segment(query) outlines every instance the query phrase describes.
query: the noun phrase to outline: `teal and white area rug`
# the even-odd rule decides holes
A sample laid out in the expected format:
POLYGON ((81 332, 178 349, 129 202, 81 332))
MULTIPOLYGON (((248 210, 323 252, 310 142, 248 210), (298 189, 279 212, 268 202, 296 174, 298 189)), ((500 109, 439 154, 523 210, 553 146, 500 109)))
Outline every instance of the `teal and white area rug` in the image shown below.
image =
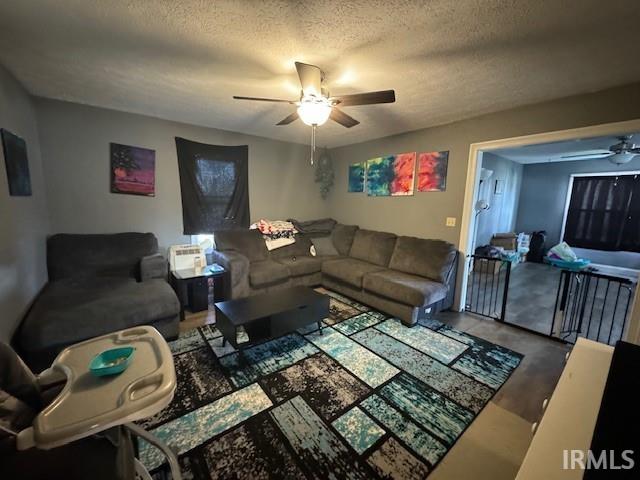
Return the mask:
MULTIPOLYGON (((174 400, 165 410, 141 423, 178 452, 185 479, 254 479, 261 478, 368 479, 372 478, 425 479, 523 359, 520 354, 431 320, 409 329, 396 320, 331 291, 317 289, 331 297, 330 315, 321 335, 316 326, 246 349, 243 361, 231 346, 222 347, 222 337, 213 324, 183 334, 171 344, 179 383, 174 400)), ((161 453, 148 444, 140 443, 140 460, 161 479, 166 470, 161 453)))

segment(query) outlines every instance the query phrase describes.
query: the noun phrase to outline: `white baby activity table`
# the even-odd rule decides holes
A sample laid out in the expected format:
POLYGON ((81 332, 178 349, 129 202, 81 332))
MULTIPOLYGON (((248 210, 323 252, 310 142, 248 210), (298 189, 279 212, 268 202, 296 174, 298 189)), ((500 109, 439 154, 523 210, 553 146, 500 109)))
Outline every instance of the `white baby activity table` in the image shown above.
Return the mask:
MULTIPOLYGON (((59 394, 35 419, 31 427, 19 432, 17 439, 17 449, 22 450, 30 448, 51 449, 98 433, 115 426, 124 425, 134 434, 159 448, 167 457, 174 479, 181 479, 177 458, 170 448, 145 430, 131 422, 149 417, 166 407, 172 400, 176 387, 176 378, 172 354, 165 340, 155 328, 148 326, 139 326, 97 337, 68 347, 57 356, 50 368, 40 375, 41 379, 66 377, 66 383, 59 394), (106 350, 130 345, 135 348, 130 364, 121 374, 96 378, 89 370, 90 363, 94 356, 106 350)), ((137 460, 136 467, 139 473, 141 465, 137 460)))

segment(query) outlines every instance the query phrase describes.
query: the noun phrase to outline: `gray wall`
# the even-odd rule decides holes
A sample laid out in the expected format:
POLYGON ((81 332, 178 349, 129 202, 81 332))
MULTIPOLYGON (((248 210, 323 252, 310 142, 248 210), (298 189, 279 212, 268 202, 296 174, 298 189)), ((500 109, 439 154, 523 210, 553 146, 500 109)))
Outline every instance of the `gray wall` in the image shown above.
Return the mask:
POLYGON ((482 167, 493 171, 493 175, 481 184, 478 198, 486 200, 489 204, 490 208, 479 213, 476 226, 476 246, 488 245, 494 233, 511 232, 515 230, 517 212, 523 173, 523 165, 488 152, 483 154, 482 161, 482 167), (503 185, 502 194, 495 194, 495 188, 496 180, 500 180, 503 185))
POLYGON ((149 231, 157 234, 162 249, 173 244, 190 241, 182 233, 182 213, 175 143, 175 136, 206 143, 226 145, 249 144, 249 183, 251 218, 256 220, 262 217, 276 219, 295 217, 302 219, 316 218, 325 215, 326 203, 320 198, 318 186, 314 182, 314 171, 309 162, 309 147, 252 136, 167 121, 150 117, 52 100, 36 99, 52 228, 52 232, 89 233, 101 233, 131 231, 149 231), (111 142, 150 148, 156 150, 156 197, 147 197, 109 193, 109 146, 111 142))
POLYGON ((0 66, 0 128, 4 128, 26 140, 32 190, 32 196, 26 197, 9 196, 3 152, 0 147, 0 341, 8 341, 18 322, 28 307, 31 301, 46 281, 45 241, 49 226, 37 125, 32 101, 24 89, 4 68, 0 66))
MULTIPOLYGON (((560 240, 564 212, 571 174, 585 173, 618 172, 636 170, 640 170, 640 157, 637 157, 629 163, 624 165, 614 165, 605 159, 531 164, 524 166, 523 177, 516 227, 520 231, 547 230, 547 248, 557 244, 560 240)), ((634 253, 627 255, 617 255, 613 253, 601 253, 585 250, 580 250, 579 255, 590 259, 594 262, 636 268, 640 267, 640 255, 634 253)))
POLYGON ((640 118, 640 83, 596 93, 577 96, 501 112, 440 126, 374 140, 330 150, 336 171, 335 187, 329 199, 330 213, 341 222, 358 224, 363 227, 431 238, 440 238, 458 244, 470 145, 471 143, 618 121, 640 118), (347 171, 349 163, 356 162, 383 155, 412 151, 450 150, 446 192, 417 193, 407 197, 368 197, 363 193, 347 193, 347 171), (455 228, 445 226, 445 217, 457 217, 457 224, 455 228))

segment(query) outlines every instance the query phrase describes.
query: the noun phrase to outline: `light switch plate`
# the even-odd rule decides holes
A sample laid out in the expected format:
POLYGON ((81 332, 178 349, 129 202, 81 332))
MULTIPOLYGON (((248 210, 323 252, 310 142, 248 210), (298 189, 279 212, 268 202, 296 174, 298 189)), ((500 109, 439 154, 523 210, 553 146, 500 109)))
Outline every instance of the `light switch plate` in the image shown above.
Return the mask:
POLYGON ((446 226, 451 227, 455 227, 456 225, 456 218, 454 217, 447 217, 446 220, 446 226))

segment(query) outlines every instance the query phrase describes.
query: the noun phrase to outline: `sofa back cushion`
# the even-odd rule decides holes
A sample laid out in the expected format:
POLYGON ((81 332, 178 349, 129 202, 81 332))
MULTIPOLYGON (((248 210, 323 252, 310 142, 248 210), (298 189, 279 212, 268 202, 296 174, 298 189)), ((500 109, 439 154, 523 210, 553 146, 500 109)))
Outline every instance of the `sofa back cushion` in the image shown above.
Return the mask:
POLYGON ((347 256, 349 253, 354 240, 355 235, 359 227, 355 225, 350 225, 336 224, 331 233, 331 238, 336 249, 340 255, 347 256))
POLYGON ((228 230, 215 232, 214 239, 217 250, 224 251, 235 251, 247 257, 251 262, 265 260, 268 258, 269 254, 262 235, 258 230, 252 229, 238 229, 236 230, 228 230))
POLYGON ((316 237, 311 239, 315 251, 314 255, 323 257, 330 256, 339 256, 339 253, 335 247, 331 238, 327 236, 325 237, 316 237))
POLYGON ((382 266, 388 266, 394 247, 397 238, 395 234, 390 233, 359 229, 356 233, 348 256, 382 266))
POLYGON ((290 259, 294 257, 310 256, 310 251, 311 243, 310 236, 306 234, 299 234, 301 233, 295 235, 295 243, 269 251, 269 257, 272 259, 290 259))
POLYGON ((401 236, 397 240, 390 262, 389 267, 394 270, 417 275, 442 283, 446 283, 453 267, 457 252, 455 246, 447 242, 441 240, 423 239, 413 237, 401 236))
POLYGON ((136 278, 139 274, 139 263, 142 257, 158 253, 158 244, 155 235, 151 233, 136 233, 132 232, 113 234, 56 234, 47 239, 47 266, 50 281, 80 276, 113 276, 132 277, 136 278))

